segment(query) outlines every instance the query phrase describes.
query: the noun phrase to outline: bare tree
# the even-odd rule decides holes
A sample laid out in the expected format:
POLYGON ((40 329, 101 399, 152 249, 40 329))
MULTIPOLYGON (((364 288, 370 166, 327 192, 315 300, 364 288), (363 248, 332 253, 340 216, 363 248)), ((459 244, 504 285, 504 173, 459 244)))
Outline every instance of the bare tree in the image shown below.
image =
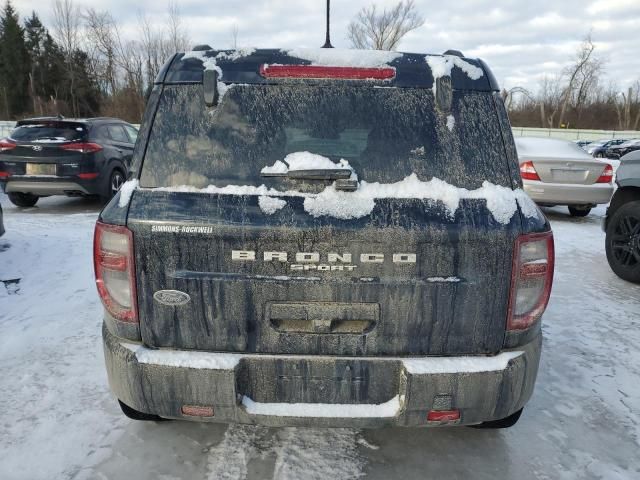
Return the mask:
POLYGON ((112 95, 116 93, 118 89, 118 80, 116 55, 115 46, 116 40, 114 37, 115 24, 112 17, 109 12, 104 11, 100 12, 90 8, 85 11, 84 17, 87 29, 87 45, 94 70, 97 74, 98 79, 103 83, 103 90, 108 91, 112 95))
POLYGON ((53 32, 55 38, 61 47, 65 58, 65 64, 69 81, 70 95, 72 103, 72 111, 76 117, 79 113, 77 98, 75 91, 76 76, 73 59, 73 55, 79 49, 80 35, 80 16, 72 0, 55 0, 53 8, 53 32))
POLYGON ((237 50, 238 46, 238 40, 239 30, 238 25, 234 23, 232 27, 231 33, 232 41, 232 46, 231 44, 232 49, 237 50))
POLYGON ((348 26, 348 36, 353 48, 363 49, 392 50, 396 48, 403 37, 409 32, 418 28, 423 25, 425 20, 423 16, 419 14, 415 6, 414 0, 402 0, 389 10, 379 11, 376 5, 362 8, 348 26))
POLYGON ((183 28, 180 13, 176 3, 169 5, 167 23, 166 27, 157 27, 151 24, 148 19, 144 14, 139 14, 138 25, 139 23, 141 49, 145 58, 145 72, 147 80, 147 86, 152 84, 155 77, 164 63, 170 56, 179 51, 188 51, 191 41, 185 29, 183 28))
POLYGON ((169 37, 169 44, 174 53, 187 50, 190 42, 189 37, 183 27, 181 15, 177 1, 170 1, 168 8, 168 19, 167 26, 169 37))
POLYGON ((550 108, 550 113, 546 120, 549 128, 553 128, 554 124, 560 127, 564 126, 567 111, 570 106, 577 112, 579 118, 586 100, 597 86, 603 69, 603 61, 594 54, 596 47, 589 32, 578 48, 574 62, 563 70, 558 82, 563 84, 559 97, 550 108), (557 122, 555 120, 557 114, 557 122))
POLYGON ((627 92, 619 92, 614 96, 613 101, 618 119, 618 128, 621 130, 637 130, 640 125, 640 81, 637 81, 634 86, 628 88, 627 92), (634 106, 636 111, 635 116, 633 114, 634 106))

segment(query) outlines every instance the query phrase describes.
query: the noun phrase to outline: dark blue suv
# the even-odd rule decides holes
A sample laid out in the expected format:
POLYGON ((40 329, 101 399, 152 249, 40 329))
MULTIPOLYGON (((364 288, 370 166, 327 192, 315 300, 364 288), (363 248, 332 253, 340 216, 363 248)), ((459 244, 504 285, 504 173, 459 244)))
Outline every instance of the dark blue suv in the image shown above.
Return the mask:
POLYGON ((81 196, 96 195, 109 200, 125 182, 138 130, 132 125, 115 118, 66 119, 61 117, 45 117, 19 121, 8 138, 0 140, 0 184, 12 203, 20 207, 30 207, 36 204, 39 197, 54 195, 81 196))
POLYGON ((554 264, 553 236, 546 218, 523 191, 510 124, 493 75, 482 61, 457 55, 431 55, 376 51, 324 49, 218 51, 205 48, 174 56, 161 71, 148 102, 132 164, 132 177, 101 213, 95 232, 94 255, 97 287, 105 308, 103 337, 108 377, 125 414, 138 420, 163 418, 272 425, 313 425, 343 427, 469 425, 504 427, 514 425, 533 391, 541 350, 541 317, 549 300, 554 264))

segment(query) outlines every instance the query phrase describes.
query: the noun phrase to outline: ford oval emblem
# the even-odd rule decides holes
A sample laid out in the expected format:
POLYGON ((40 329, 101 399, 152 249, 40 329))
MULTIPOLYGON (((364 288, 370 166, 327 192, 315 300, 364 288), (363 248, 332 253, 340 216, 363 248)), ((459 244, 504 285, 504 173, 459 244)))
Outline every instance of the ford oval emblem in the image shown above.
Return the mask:
POLYGON ((186 304, 190 301, 190 297, 187 293, 175 290, 161 290, 154 293, 154 299, 158 302, 164 305, 173 306, 178 306, 186 304))

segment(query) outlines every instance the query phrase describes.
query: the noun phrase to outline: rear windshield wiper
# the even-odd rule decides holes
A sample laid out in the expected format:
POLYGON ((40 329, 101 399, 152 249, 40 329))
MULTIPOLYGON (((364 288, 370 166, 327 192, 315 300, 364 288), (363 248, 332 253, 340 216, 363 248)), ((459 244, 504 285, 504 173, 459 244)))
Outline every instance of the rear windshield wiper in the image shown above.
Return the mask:
POLYGON ((336 190, 345 191, 356 191, 358 187, 358 181, 351 178, 353 171, 349 169, 309 169, 307 170, 295 170, 279 173, 260 173, 264 177, 284 177, 289 179, 304 180, 319 180, 321 181, 334 180, 336 190))
POLYGON ((261 173, 261 176, 266 177, 285 177, 290 179, 313 180, 327 180, 350 179, 352 172, 350 169, 310 169, 306 170, 291 170, 287 172, 279 173, 261 173))

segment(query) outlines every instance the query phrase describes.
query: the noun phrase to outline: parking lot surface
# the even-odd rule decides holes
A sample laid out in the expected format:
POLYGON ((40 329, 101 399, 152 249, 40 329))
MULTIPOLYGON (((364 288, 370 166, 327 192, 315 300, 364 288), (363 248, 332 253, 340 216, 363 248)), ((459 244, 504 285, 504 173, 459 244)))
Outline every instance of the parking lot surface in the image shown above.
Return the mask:
POLYGON ((5 479, 291 479, 468 479, 640 479, 640 286, 622 281, 609 270, 604 251, 604 234, 599 227, 605 208, 600 206, 584 219, 571 218, 564 208, 546 209, 556 237, 556 271, 551 301, 543 319, 544 349, 536 390, 519 423, 509 430, 495 431, 465 428, 364 430, 338 429, 269 428, 176 422, 138 423, 125 418, 108 390, 100 337, 102 308, 94 287, 92 260, 92 233, 101 204, 83 199, 54 198, 41 200, 35 208, 18 210, 0 193, 7 233, 0 241, 0 399, 0 478, 5 479))

